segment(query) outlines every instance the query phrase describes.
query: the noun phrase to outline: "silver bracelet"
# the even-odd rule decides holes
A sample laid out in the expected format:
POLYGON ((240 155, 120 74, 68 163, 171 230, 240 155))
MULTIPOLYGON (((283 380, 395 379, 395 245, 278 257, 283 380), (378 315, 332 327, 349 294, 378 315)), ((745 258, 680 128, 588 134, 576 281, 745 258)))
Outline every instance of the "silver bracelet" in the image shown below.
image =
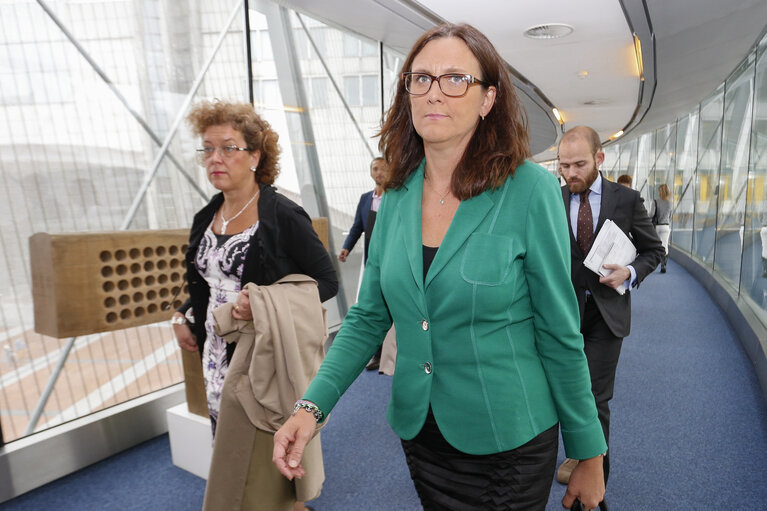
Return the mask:
POLYGON ((170 320, 171 325, 183 325, 187 324, 187 320, 186 317, 183 317, 173 316, 170 320))
POLYGON ((321 422, 325 414, 313 403, 309 401, 303 400, 298 400, 295 404, 294 409, 291 415, 295 415, 299 409, 304 409, 310 412, 314 417, 317 423, 321 422))

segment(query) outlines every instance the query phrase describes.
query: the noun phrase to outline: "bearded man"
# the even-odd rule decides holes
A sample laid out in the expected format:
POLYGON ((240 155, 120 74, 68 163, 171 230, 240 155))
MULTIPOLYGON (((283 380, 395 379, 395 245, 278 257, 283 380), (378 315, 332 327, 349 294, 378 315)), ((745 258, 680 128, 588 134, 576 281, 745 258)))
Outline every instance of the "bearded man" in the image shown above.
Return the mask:
MULTIPOLYGON (((566 183, 562 188, 565 209, 571 228, 571 278, 579 302, 584 348, 591 375, 592 388, 605 437, 609 444, 609 402, 613 395, 615 375, 623 339, 629 335, 631 318, 630 293, 662 261, 664 250, 638 192, 605 179, 598 170, 605 157, 598 134, 592 128, 581 126, 568 130, 559 142, 558 153, 559 172, 566 183), (611 220, 631 238, 638 252, 637 258, 628 266, 604 265, 613 271, 607 276, 601 277, 584 266, 583 262, 597 234, 607 219, 611 220), (615 290, 621 287, 625 289, 624 295, 615 290)), ((566 459, 557 473, 558 482, 566 482, 577 461, 566 459)), ((609 474, 609 450, 604 457, 605 483, 609 474)))

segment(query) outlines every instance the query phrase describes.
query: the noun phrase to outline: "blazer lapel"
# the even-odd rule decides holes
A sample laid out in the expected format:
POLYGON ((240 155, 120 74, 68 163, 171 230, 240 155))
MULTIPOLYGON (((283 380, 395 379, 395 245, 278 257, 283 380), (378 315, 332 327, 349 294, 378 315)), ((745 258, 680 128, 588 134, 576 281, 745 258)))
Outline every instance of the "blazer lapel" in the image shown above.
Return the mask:
POLYGON ((615 210, 618 204, 617 193, 619 189, 615 187, 623 185, 618 185, 611 182, 602 177, 602 196, 601 200, 600 213, 595 233, 595 235, 600 231, 606 219, 614 217, 615 210))
POLYGON ((424 293, 422 237, 421 226, 423 179, 423 173, 424 163, 422 163, 405 183, 403 196, 397 204, 404 241, 410 268, 419 291, 424 293))
POLYGON ((425 283, 425 289, 429 284, 455 255, 469 237, 483 221, 495 204, 494 200, 489 197, 490 191, 486 191, 478 196, 461 202, 426 276, 425 283))

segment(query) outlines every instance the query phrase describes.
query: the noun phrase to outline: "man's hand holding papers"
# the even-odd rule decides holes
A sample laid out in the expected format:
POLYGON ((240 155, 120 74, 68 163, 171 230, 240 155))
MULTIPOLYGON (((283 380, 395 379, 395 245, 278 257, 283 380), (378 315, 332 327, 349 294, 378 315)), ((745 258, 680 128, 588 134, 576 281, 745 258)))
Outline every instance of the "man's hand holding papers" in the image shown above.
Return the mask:
POLYGON ((591 270, 600 275, 600 283, 611 287, 621 294, 626 293, 623 284, 632 274, 626 266, 632 263, 637 258, 637 251, 630 239, 614 222, 608 219, 598 233, 588 254, 583 264, 591 270))

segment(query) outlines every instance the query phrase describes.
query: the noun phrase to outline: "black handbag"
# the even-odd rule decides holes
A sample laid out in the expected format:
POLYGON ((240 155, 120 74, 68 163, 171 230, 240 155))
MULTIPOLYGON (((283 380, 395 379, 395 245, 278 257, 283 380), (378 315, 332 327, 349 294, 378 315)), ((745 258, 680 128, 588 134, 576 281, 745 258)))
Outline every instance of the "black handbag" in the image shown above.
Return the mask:
MULTIPOLYGON (((573 504, 570 509, 570 511, 586 511, 583 505, 579 499, 575 499, 574 503, 573 504)), ((599 502, 599 509, 602 511, 607 511, 607 507, 604 501, 599 502)))

